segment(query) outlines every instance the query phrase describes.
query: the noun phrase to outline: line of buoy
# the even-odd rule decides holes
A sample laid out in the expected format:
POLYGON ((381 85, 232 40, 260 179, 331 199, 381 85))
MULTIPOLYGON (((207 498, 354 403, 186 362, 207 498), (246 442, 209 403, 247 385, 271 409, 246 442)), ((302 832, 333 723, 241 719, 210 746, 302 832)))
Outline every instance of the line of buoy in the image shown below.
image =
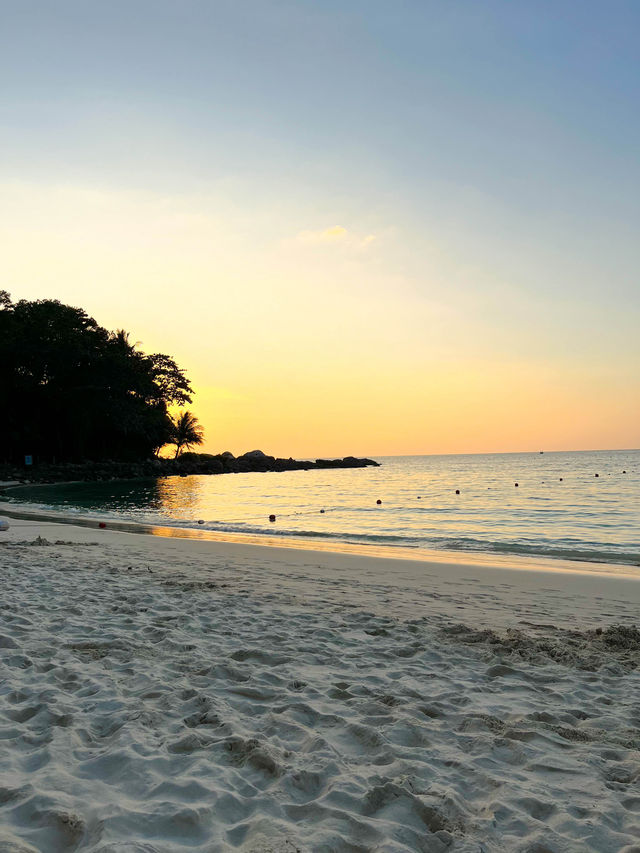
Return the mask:
MULTIPOLYGON (((318 510, 313 510, 305 512, 297 512, 283 517, 292 517, 315 514, 318 510)), ((276 514, 271 514, 268 516, 269 522, 274 523, 276 522, 276 514)), ((228 521, 224 523, 243 523, 252 519, 242 519, 238 522, 228 521)), ((204 519, 199 519, 197 522, 200 526, 206 523, 204 519)), ((380 506, 383 503, 381 499, 376 499, 376 505, 380 506)), ((100 522, 98 526, 105 529, 106 525, 104 522, 100 522)), ((461 492, 460 489, 455 489, 455 494, 460 496, 461 492)), ((325 514, 326 510, 323 508, 319 510, 319 514, 325 514)), ((514 487, 519 488, 519 482, 515 482, 514 487)), ((594 477, 598 478, 600 473, 595 473, 594 477)), ((560 477, 558 481, 563 482, 563 477, 560 477)), ((422 496, 417 496, 417 500, 421 500, 422 496)), ((626 469, 621 472, 626 475, 626 469)), ((543 485, 546 481, 541 481, 543 485)), ((486 487, 489 489, 492 487, 486 487)))

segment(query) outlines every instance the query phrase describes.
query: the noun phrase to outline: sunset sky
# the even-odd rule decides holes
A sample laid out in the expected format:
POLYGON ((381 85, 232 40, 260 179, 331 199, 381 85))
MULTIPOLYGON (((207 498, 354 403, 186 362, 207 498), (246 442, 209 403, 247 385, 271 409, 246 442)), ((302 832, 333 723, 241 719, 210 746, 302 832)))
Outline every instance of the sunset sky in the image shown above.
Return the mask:
POLYGON ((640 306, 639 265, 640 133, 638 41, 640 6, 636 1, 382 0, 0 0, 0 285, 18 299, 52 298, 83 307, 106 328, 126 328, 146 352, 168 352, 185 368, 197 392, 191 408, 207 430, 206 450, 240 453, 254 448, 285 456, 476 452, 639 447, 640 443, 640 306))

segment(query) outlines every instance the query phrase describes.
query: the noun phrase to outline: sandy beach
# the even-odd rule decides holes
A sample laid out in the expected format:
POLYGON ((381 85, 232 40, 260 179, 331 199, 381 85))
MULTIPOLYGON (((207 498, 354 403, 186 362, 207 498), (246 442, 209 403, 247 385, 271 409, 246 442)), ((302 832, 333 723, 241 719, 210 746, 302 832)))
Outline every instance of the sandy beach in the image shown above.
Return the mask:
POLYGON ((563 563, 420 562, 229 543, 170 539, 11 518, 9 531, 0 532, 1 599, 0 620, 0 852, 9 853, 84 851, 107 853, 171 853, 175 851, 427 851, 559 853, 640 851, 640 774, 639 643, 640 581, 563 563))

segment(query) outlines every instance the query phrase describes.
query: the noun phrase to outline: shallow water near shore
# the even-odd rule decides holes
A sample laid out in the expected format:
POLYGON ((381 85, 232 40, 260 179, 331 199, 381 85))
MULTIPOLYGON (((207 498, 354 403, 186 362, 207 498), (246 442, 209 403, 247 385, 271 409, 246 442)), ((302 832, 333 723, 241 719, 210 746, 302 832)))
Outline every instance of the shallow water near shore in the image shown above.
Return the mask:
POLYGON ((477 554, 535 556, 637 567, 640 563, 640 450, 616 451, 391 457, 378 457, 381 468, 321 470, 186 477, 20 487, 6 491, 10 500, 23 507, 61 511, 70 514, 189 530, 314 542, 410 549, 418 554, 443 550, 477 554))

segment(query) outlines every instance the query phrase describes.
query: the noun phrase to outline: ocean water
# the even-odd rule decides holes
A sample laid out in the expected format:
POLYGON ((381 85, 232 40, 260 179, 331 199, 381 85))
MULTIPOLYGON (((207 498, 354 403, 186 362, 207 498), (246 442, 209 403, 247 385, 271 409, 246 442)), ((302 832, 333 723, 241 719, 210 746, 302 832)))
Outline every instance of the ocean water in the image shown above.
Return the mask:
POLYGON ((12 501, 41 509, 63 510, 67 514, 138 522, 151 525, 259 537, 311 540, 319 545, 344 544, 410 549, 415 553, 440 550, 556 558, 640 567, 640 451, 617 451, 378 457, 380 468, 322 470, 182 477, 18 488, 6 492, 12 501))

